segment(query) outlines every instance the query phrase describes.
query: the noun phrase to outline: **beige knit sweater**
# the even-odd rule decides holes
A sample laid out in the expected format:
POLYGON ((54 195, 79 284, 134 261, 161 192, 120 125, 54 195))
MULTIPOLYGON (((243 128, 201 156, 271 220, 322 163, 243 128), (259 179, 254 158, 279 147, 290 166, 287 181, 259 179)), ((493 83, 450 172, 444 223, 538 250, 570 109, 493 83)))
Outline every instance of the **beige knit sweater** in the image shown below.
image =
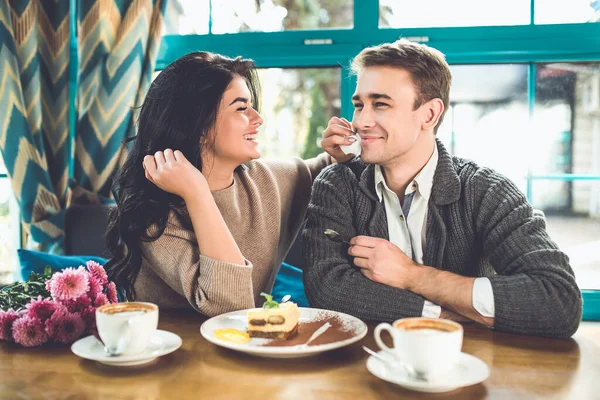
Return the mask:
POLYGON ((234 173, 234 183, 228 188, 213 193, 213 197, 224 219, 246 260, 246 265, 240 265, 209 258, 199 253, 197 242, 187 210, 171 211, 164 234, 154 242, 147 243, 141 242, 142 264, 138 277, 134 285, 137 295, 136 300, 153 302, 164 308, 193 308, 205 315, 212 316, 231 311, 249 308, 262 303, 261 291, 270 293, 277 273, 303 222, 310 197, 312 182, 321 170, 332 161, 326 153, 310 160, 293 159, 284 161, 251 161, 234 173))

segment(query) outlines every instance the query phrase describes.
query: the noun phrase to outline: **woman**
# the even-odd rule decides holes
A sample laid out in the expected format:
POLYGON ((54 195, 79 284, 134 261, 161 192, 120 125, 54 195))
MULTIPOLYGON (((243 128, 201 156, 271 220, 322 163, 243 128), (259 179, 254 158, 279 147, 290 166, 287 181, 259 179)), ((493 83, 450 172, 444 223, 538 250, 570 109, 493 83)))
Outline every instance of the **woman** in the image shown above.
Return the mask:
MULTIPOLYGON (((332 160, 326 153, 306 162, 299 159, 274 162, 252 161, 260 158, 257 130, 264 122, 257 110, 259 95, 258 80, 253 62, 239 58, 233 59, 205 52, 195 52, 178 59, 162 71, 151 85, 141 109, 138 130, 128 157, 115 182, 116 209, 111 213, 106 242, 112 256, 106 266, 110 278, 123 288, 128 299, 153 302, 168 308, 192 307, 203 314, 210 316, 234 310, 250 308, 259 304, 261 291, 270 292, 279 267, 301 227, 309 199, 313 179, 332 160)), ((327 139, 341 143, 339 137, 327 139)))

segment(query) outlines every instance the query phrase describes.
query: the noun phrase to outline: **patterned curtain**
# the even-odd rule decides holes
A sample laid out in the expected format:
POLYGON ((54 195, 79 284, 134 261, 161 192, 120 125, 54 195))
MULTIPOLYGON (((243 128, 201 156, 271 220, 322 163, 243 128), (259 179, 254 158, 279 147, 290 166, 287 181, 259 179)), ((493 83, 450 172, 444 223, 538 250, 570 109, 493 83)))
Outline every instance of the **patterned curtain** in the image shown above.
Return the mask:
POLYGON ((20 207, 23 225, 29 236, 28 247, 56 253, 64 251, 64 211, 73 202, 93 202, 106 201, 110 198, 109 179, 125 155, 121 140, 134 132, 134 107, 138 105, 150 81, 159 44, 166 0, 77 0, 78 27, 77 38, 79 67, 77 77, 69 77, 70 47, 70 5, 68 0, 0 0, 0 148, 14 192, 20 207), (69 79, 78 79, 78 91, 76 100, 77 126, 74 144, 69 131, 69 79), (70 177, 69 161, 72 150, 75 155, 74 168, 70 177))
POLYGON ((110 178, 126 155, 122 140, 135 134, 135 107, 140 105, 151 80, 160 43, 166 1, 137 0, 129 1, 97 0, 81 0, 78 16, 79 34, 79 79, 77 105, 78 119, 76 132, 74 181, 73 194, 77 203, 89 203, 106 202, 110 197, 110 178))
POLYGON ((46 244, 46 249, 59 251, 62 247, 64 211, 67 202, 69 170, 69 78, 68 74, 69 54, 69 2, 23 1, 9 1, 3 0, 0 5, 0 147, 15 196, 19 203, 24 227, 35 242, 46 244))

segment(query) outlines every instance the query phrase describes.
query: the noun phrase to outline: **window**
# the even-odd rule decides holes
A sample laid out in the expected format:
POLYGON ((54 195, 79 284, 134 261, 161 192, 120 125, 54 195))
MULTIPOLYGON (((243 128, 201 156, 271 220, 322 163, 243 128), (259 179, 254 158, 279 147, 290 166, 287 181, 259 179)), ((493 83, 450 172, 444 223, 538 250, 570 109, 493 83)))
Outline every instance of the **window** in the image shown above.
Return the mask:
POLYGON ((167 3, 167 8, 165 13, 164 26, 164 35, 174 34, 176 35, 199 34, 205 34, 209 33, 209 28, 210 6, 209 0, 172 0, 167 3))
POLYGON ((270 32, 313 29, 348 28, 353 27, 353 0, 319 0, 292 2, 281 0, 261 0, 257 1, 239 0, 172 0, 168 5, 165 23, 165 34, 205 34, 210 33, 219 34, 245 32, 270 32))
POLYGON ((19 219, 17 205, 13 197, 9 179, 6 175, 6 168, 0 155, 0 239, 0 277, 0 285, 4 285, 13 281, 13 272, 17 264, 16 257, 16 250, 19 246, 19 219))
POLYGON ((536 24, 556 24, 577 23, 598 22, 600 18, 600 2, 597 0, 536 0, 534 12, 536 24))
POLYGON ((546 213, 549 233, 559 245, 569 256, 579 284, 582 289, 600 289, 600 275, 597 270, 600 263, 600 254, 597 250, 600 246, 600 62, 585 63, 562 63, 540 64, 536 67, 535 98, 531 160, 532 181, 531 200, 533 205, 546 213))
POLYGON ((384 28, 451 27, 486 26, 513 25, 525 25, 530 23, 530 0, 483 1, 479 0, 423 0, 419 1, 407 0, 379 0, 379 27, 384 28))
POLYGON ((505 64, 501 65, 451 65, 453 80, 450 98, 451 105, 438 132, 438 136, 454 155, 470 159, 480 164, 494 169, 513 180, 521 190, 526 191, 527 157, 528 151, 525 140, 528 129, 527 86, 527 66, 522 64, 505 64), (508 156, 512 159, 510 163, 505 162, 508 156))
POLYGON ((531 66, 526 64, 478 65, 452 65, 453 85, 450 97, 451 105, 437 135, 455 155, 471 159, 482 165, 493 168, 511 179, 528 197, 534 208, 545 212, 549 235, 569 257, 581 289, 600 289, 600 275, 597 268, 600 263, 600 255, 595 249, 600 247, 600 63, 554 63, 531 66), (528 71, 534 67, 533 86, 528 80, 528 71), (534 91, 528 94, 528 87, 534 91))
POLYGON ((254 31, 259 32, 269 32, 295 30, 338 28, 351 28, 353 24, 353 1, 341 0, 318 0, 293 2, 281 0, 262 0, 258 1, 236 0, 212 0, 212 32, 218 34, 254 31))
POLYGON ((326 128, 329 120, 334 115, 340 115, 340 68, 311 68, 291 69, 272 68, 259 70, 262 92, 262 103, 261 114, 265 121, 261 129, 259 140, 262 156, 266 158, 285 158, 294 156, 301 157, 305 159, 313 157, 322 152, 319 143, 322 131, 326 128))

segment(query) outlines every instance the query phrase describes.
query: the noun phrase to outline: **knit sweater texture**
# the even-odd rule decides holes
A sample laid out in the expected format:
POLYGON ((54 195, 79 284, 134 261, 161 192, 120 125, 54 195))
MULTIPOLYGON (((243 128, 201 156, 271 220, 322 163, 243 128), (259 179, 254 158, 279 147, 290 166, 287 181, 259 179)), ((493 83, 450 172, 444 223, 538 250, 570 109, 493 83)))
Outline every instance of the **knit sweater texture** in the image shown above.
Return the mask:
POLYGON ((207 316, 212 316, 227 312, 255 307, 265 301, 260 295, 261 291, 270 293, 279 268, 299 231, 304 221, 313 180, 324 167, 331 163, 331 159, 326 153, 310 160, 293 159, 284 161, 252 161, 235 171, 233 184, 229 187, 212 193, 223 218, 245 259, 245 264, 236 264, 213 259, 200 254, 194 230, 186 208, 170 211, 165 232, 154 242, 141 242, 142 256, 142 265, 134 286, 137 300, 153 302, 164 308, 192 308, 207 316))
MULTIPOLYGON (((488 277, 492 285, 495 307, 495 329, 506 332, 553 337, 570 337, 577 329, 582 313, 582 298, 567 257, 547 235, 544 214, 535 211, 515 185, 501 174, 465 159, 451 156, 438 139, 439 158, 429 202, 424 260, 425 265, 469 277, 488 277)), ((303 235, 305 263, 304 281, 307 297, 312 306, 346 312, 364 320, 391 321, 401 318, 421 316, 425 299, 412 292, 371 281, 361 274, 347 253, 347 245, 329 240, 323 233, 327 229, 333 229, 347 239, 360 235, 389 239, 385 208, 376 195, 374 184, 374 164, 368 165, 356 158, 350 162, 327 167, 315 180, 303 235)))

